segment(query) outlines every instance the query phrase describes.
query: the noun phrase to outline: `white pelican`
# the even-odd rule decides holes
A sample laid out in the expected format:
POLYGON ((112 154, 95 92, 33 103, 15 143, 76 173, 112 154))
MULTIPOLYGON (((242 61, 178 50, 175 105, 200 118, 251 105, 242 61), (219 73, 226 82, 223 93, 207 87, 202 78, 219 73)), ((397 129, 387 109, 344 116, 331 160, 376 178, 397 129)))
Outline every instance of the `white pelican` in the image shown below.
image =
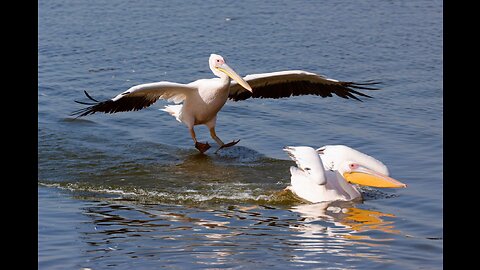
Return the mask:
POLYGON ((217 151, 222 148, 232 146, 239 142, 239 139, 226 144, 216 135, 215 128, 217 115, 228 99, 236 101, 251 98, 277 98, 310 94, 325 97, 335 94, 343 98, 361 100, 356 96, 371 97, 354 89, 375 90, 379 89, 366 86, 379 83, 371 81, 360 83, 339 81, 327 78, 321 75, 299 70, 283 71, 278 72, 248 75, 242 79, 236 72, 227 65, 223 57, 212 53, 209 59, 209 67, 218 78, 196 80, 187 84, 183 84, 164 81, 137 85, 132 87, 109 100, 99 101, 93 98, 85 91, 85 95, 94 102, 75 102, 89 106, 71 113, 80 117, 85 116, 99 112, 110 113, 139 110, 148 107, 160 99, 184 104, 178 105, 167 105, 163 110, 169 113, 187 126, 197 149, 202 153, 209 149, 211 145, 198 142, 195 135, 194 126, 204 124, 209 128, 210 135, 220 146, 217 151))
POLYGON ((372 157, 344 145, 330 145, 319 148, 316 150, 307 146, 285 147, 284 149, 288 154, 296 163, 298 167, 290 167, 291 179, 291 185, 286 188, 301 198, 313 203, 325 202, 338 200, 347 201, 361 197, 359 190, 350 183, 375 187, 390 188, 399 188, 406 187, 406 185, 388 176, 389 174, 387 167, 381 162, 372 157))

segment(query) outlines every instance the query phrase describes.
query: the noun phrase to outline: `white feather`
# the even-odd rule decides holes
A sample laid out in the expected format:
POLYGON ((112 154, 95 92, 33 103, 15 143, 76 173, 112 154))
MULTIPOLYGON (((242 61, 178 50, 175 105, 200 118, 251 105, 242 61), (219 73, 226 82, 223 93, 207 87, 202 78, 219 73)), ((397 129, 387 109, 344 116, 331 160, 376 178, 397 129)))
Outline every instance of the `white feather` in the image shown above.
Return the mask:
POLYGON ((163 109, 159 109, 161 110, 169 113, 176 118, 177 121, 182 122, 181 118, 182 114, 182 111, 183 105, 168 105, 163 109))
POLYGON ((291 179, 291 184, 288 188, 296 195, 306 200, 314 203, 321 202, 339 200, 345 200, 349 199, 343 194, 342 194, 336 189, 327 183, 327 179, 323 167, 322 162, 314 148, 303 146, 291 147, 289 146, 284 148, 291 158, 296 162, 298 167, 290 167, 291 179))

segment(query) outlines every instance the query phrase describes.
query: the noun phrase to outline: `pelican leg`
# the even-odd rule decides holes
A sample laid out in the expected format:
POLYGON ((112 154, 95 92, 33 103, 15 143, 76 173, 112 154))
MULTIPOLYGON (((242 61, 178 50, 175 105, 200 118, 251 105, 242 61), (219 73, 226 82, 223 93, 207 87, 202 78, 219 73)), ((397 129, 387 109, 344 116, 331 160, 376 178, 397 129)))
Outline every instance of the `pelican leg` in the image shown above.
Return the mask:
POLYGON ((193 128, 194 127, 189 127, 190 134, 195 143, 195 147, 202 153, 203 153, 208 150, 211 146, 210 146, 207 141, 205 144, 197 141, 195 132, 193 128))
POLYGON ((216 135, 215 128, 213 127, 211 128, 209 128, 210 134, 212 138, 216 141, 219 146, 221 146, 225 145, 221 139, 216 135))
POLYGON ((211 137, 221 146, 214 152, 216 153, 221 149, 223 148, 230 147, 238 143, 241 140, 233 140, 232 142, 225 144, 216 134, 215 129, 216 128, 213 127, 209 128, 211 137))

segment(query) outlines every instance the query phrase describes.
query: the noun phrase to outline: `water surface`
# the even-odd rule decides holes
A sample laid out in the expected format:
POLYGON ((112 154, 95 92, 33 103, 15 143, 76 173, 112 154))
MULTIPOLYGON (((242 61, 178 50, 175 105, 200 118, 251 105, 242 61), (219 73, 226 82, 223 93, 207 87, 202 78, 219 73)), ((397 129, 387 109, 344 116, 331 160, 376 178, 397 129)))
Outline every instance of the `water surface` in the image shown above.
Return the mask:
MULTIPOLYGON (((238 3, 211 1, 194 2, 148 1, 54 1, 38 2, 38 260, 40 269, 158 269, 225 268, 244 269, 273 267, 277 269, 305 268, 338 269, 435 269, 443 267, 443 106, 442 65, 443 5, 441 1, 367 1, 320 2, 316 1, 245 1, 238 3), (303 69, 341 80, 358 81, 374 79, 382 81, 382 91, 368 93, 374 97, 361 102, 334 97, 328 98, 306 96, 275 100, 264 99, 229 102, 218 115, 217 133, 225 141, 241 139, 238 145, 215 154, 198 154, 185 127, 160 109, 168 103, 161 101, 141 111, 108 115, 98 114, 75 120, 68 114, 82 106, 72 101, 83 99, 83 89, 98 99, 110 98, 136 84, 166 80, 185 83, 201 78, 212 78, 207 59, 211 52, 221 54, 238 73, 243 75, 290 69, 303 69), (327 204, 306 204, 281 191, 289 184, 289 166, 295 165, 281 149, 287 145, 306 145, 317 147, 329 144, 345 144, 375 157, 387 165, 392 176, 409 185, 406 189, 362 189, 364 200, 327 204)), ((205 126, 195 128, 199 140, 213 142, 205 126)))

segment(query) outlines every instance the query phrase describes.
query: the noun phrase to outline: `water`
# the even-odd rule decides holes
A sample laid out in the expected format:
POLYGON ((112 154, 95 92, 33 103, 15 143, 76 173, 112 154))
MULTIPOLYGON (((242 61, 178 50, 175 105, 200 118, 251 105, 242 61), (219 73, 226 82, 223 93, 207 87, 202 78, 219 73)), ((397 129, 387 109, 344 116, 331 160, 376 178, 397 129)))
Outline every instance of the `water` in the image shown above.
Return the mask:
MULTIPOLYGON (((442 18, 442 1, 341 1, 244 1, 240 2, 196 1, 69 1, 55 0, 38 2, 38 261, 40 269, 176 269, 209 268, 245 269, 273 267, 277 269, 305 268, 336 269, 438 269, 443 267, 443 98, 442 18), (68 114, 82 107, 72 101, 82 99, 84 89, 98 99, 110 98, 136 84, 164 80, 187 83, 196 79, 212 77, 207 60, 210 53, 219 53, 241 75, 290 69, 303 69, 341 80, 382 80, 382 90, 370 94, 375 98, 362 101, 305 96, 276 100, 261 99, 227 103, 218 116, 217 133, 225 141, 241 139, 238 145, 215 154, 200 155, 194 147, 186 128, 160 109, 168 103, 161 101, 141 111, 109 115, 98 114, 75 120, 68 114), (388 165, 392 176, 407 184, 409 188, 396 190, 362 189, 364 201, 313 205, 306 204, 280 191, 289 184, 289 167, 294 164, 282 150, 284 145, 307 145, 317 147, 327 144, 345 144, 375 157, 388 165)), ((206 127, 196 127, 198 140, 213 143, 206 127)))

